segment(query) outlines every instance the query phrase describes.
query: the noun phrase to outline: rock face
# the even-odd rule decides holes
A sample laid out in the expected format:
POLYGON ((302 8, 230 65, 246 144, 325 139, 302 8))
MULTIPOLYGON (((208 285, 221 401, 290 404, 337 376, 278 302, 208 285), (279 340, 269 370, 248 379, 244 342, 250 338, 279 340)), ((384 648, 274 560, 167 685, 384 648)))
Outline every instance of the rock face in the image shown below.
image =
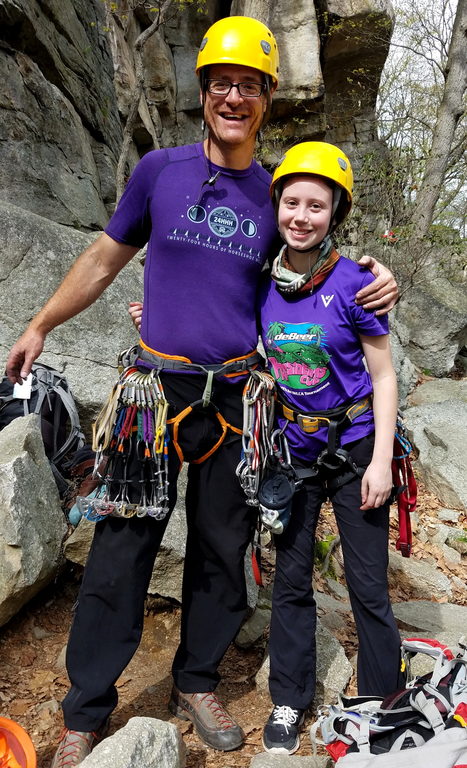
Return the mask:
POLYGON ((62 538, 67 530, 55 483, 44 449, 38 419, 34 414, 15 420, 0 432, 0 626, 4 624, 55 577, 60 558, 62 538))
MULTIPOLYGON (((142 295, 142 268, 136 259, 126 266, 96 303, 78 316, 59 327, 48 335, 40 360, 65 373, 79 407, 80 419, 89 439, 91 421, 101 407, 117 376, 116 367, 119 352, 137 342, 137 334, 127 315, 127 305, 130 298, 139 299, 142 295)), ((0 354, 4 365, 8 350, 24 329, 27 322, 42 306, 66 273, 79 253, 95 239, 96 235, 88 235, 55 223, 11 205, 0 202, 0 247, 3 254, 0 267, 0 354)))
POLYGON ((465 439, 467 431, 467 414, 464 400, 446 400, 442 402, 435 402, 409 408, 405 413, 405 420, 418 452, 417 465, 426 484, 446 506, 465 510, 467 506, 467 483, 465 469, 467 462, 467 449, 465 439))
POLYGON ((0 0, 0 26, 5 43, 0 50, 0 69, 3 85, 0 100, 0 188, 3 199, 58 222, 83 229, 99 229, 108 220, 105 205, 112 201, 115 187, 111 181, 122 136, 113 83, 113 64, 105 27, 104 5, 99 2, 63 0, 0 0))

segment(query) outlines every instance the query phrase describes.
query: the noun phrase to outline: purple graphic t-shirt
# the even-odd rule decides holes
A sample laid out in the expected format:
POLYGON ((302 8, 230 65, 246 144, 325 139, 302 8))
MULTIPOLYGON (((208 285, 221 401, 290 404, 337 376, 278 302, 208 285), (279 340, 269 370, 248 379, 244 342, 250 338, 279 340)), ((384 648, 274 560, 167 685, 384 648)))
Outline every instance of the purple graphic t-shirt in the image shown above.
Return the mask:
MULTIPOLYGON (((378 317, 356 305, 354 299, 356 292, 374 279, 369 271, 344 258, 340 258, 331 272, 313 293, 289 298, 280 293, 273 281, 267 280, 260 293, 261 331, 270 371, 281 390, 283 398, 301 413, 326 410, 361 399, 372 392, 371 379, 365 368, 359 334, 371 336, 388 334, 388 321, 386 316, 378 317)), ((326 444, 328 431, 323 427, 313 434, 305 434, 298 425, 288 422, 286 432, 292 454, 306 460, 314 460, 326 444)), ((374 431, 373 414, 371 410, 358 417, 342 435, 343 445, 374 431)), ((284 418, 279 418, 279 426, 283 427, 286 422, 284 418)))
POLYGON ((141 330, 142 341, 152 349, 167 355, 180 356, 201 364, 218 363, 245 355, 256 348, 257 340, 255 301, 259 275, 276 235, 274 216, 269 196, 270 175, 254 161, 247 170, 237 171, 206 164, 201 143, 177 148, 152 151, 145 155, 134 170, 116 211, 104 231, 117 242, 140 247, 148 243, 144 277, 144 305, 141 330), (218 172, 214 185, 205 183, 218 172))

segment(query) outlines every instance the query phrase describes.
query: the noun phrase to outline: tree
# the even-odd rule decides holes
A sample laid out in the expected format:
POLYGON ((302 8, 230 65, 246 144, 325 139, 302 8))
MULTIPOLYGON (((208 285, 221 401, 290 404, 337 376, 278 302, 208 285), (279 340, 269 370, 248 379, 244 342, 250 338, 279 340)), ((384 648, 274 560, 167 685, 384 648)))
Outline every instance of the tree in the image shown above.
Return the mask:
MULTIPOLYGON (((133 139, 133 134, 138 116, 141 98, 143 94, 144 80, 143 49, 150 38, 165 24, 187 5, 204 6, 204 0, 161 0, 157 5, 147 0, 119 0, 115 2, 105 0, 106 9, 109 27, 114 23, 121 24, 125 31, 137 12, 145 11, 152 17, 152 21, 136 38, 133 49, 135 73, 135 82, 130 95, 128 113, 123 130, 122 145, 116 172, 116 201, 118 202, 123 193, 129 169, 128 166, 130 149, 133 139)), ((159 149, 157 139, 154 132, 153 137, 154 148, 159 149)))
POLYGON ((388 196, 387 227, 410 226, 411 233, 419 238, 427 235, 433 222, 461 229, 465 212, 465 181, 467 177, 466 156, 467 134, 463 104, 467 81, 465 36, 467 0, 458 0, 457 11, 453 0, 415 0, 409 4, 403 0, 399 0, 396 28, 387 64, 383 72, 379 93, 377 117, 380 137, 390 149, 391 171, 387 174, 388 196))
POLYGON ((467 86, 467 0, 458 0, 458 4, 444 74, 444 86, 442 99, 438 111, 432 142, 420 188, 417 195, 412 215, 412 236, 417 240, 427 235, 434 217, 435 208, 450 161, 458 159, 460 152, 466 148, 466 140, 465 133, 457 147, 453 146, 456 129, 464 113, 463 106, 463 99, 467 86))

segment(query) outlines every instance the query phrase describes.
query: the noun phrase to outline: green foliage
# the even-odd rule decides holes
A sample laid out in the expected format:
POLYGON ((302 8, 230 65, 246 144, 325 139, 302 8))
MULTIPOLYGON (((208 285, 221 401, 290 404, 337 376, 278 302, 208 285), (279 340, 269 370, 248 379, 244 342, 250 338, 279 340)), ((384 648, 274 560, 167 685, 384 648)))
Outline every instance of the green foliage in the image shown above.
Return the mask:
MULTIPOLYGON (((315 564, 321 572, 326 563, 326 560, 332 550, 333 544, 336 538, 333 534, 330 534, 323 539, 316 541, 314 554, 315 558, 315 564)), ((337 578, 329 558, 328 566, 325 575, 327 575, 334 579, 337 578)))

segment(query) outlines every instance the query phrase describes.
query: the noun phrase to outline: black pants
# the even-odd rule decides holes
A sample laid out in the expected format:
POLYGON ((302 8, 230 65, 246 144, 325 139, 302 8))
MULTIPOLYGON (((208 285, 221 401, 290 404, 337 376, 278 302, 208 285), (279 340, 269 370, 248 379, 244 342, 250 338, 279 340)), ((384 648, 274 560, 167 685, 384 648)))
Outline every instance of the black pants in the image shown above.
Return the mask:
MULTIPOLYGON (((291 519, 283 534, 275 537, 277 551, 270 636, 270 692, 274 704, 307 710, 314 698, 316 681, 316 606, 312 585, 312 575, 316 525, 325 494, 322 482, 308 479, 294 497, 291 519)), ((345 575, 357 629, 359 645, 357 675, 360 695, 386 695, 400 685, 400 638, 389 600, 387 579, 389 506, 361 512, 361 479, 356 477, 333 493, 331 499, 338 526, 343 551, 345 575)), ((353 443, 349 450, 359 466, 367 466, 372 458, 373 435, 353 443)))
MULTIPOLYGON (((247 606, 244 566, 244 555, 252 534, 255 518, 255 511, 248 506, 234 470, 240 460, 241 438, 229 430, 226 439, 214 454, 203 463, 189 466, 186 499, 188 534, 184 569, 181 638, 173 666, 174 683, 185 693, 214 690, 219 680, 218 666, 226 650, 240 628, 247 606)), ((96 729, 109 715, 117 703, 116 681, 134 654, 140 642, 143 627, 144 603, 155 559, 169 518, 159 522, 147 517, 130 519, 110 518, 97 524, 85 571, 67 649, 67 668, 72 686, 62 704, 66 726, 74 730, 89 731, 96 729)), ((181 428, 181 442, 186 456, 192 458, 202 453, 217 440, 219 432, 217 423, 198 411, 181 428)), ((163 381, 166 396, 175 412, 200 398, 204 384, 199 376, 166 374, 163 381)), ((242 383, 214 382, 213 398, 226 420, 238 428, 242 426, 242 383)), ((171 510, 175 504, 179 462, 172 447, 169 458, 171 510)))

